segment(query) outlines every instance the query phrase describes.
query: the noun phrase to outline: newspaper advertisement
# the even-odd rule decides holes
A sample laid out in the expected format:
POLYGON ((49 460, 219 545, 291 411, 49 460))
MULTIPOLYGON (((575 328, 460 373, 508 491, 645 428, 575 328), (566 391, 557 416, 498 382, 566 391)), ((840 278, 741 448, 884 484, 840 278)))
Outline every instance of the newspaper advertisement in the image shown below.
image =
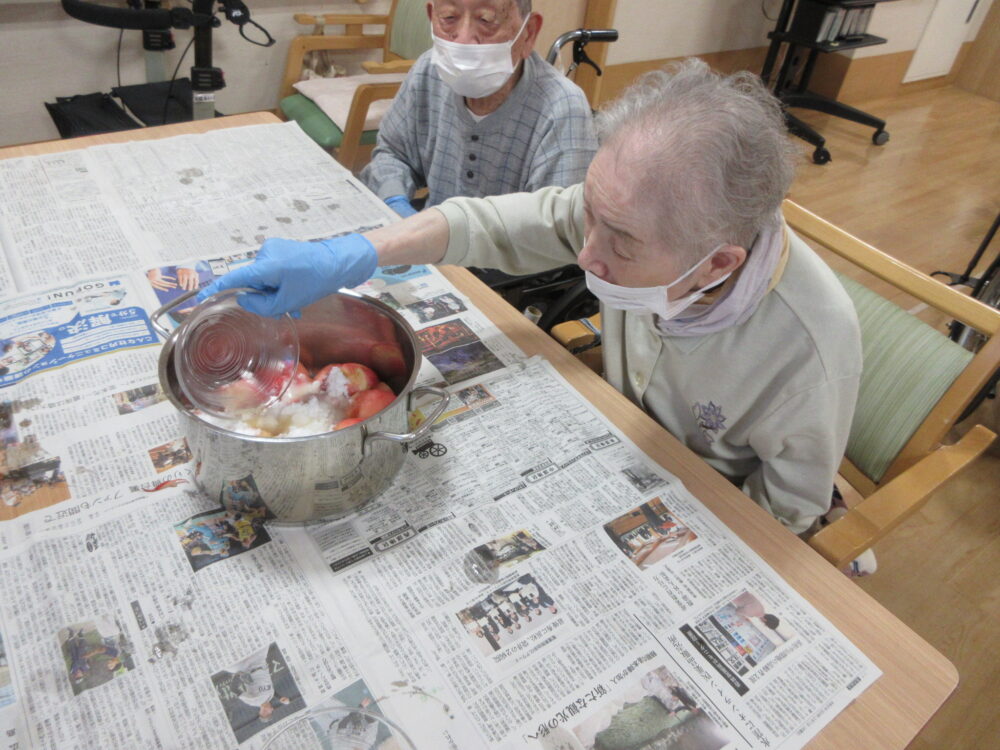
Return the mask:
MULTIPOLYGON (((529 359, 434 268, 387 266, 356 290, 396 310, 412 326, 423 356, 416 383, 446 387, 452 401, 422 440, 405 445, 405 460, 391 487, 348 518, 298 525, 278 524, 251 475, 210 497, 197 486, 197 464, 157 371, 161 346, 150 320, 159 307, 254 258, 262 233, 306 238, 332 236, 394 220, 357 182, 291 125, 232 128, 217 138, 180 138, 71 152, 58 159, 0 161, 11 181, 58 200, 14 221, 0 200, 0 233, 8 280, 0 313, 0 744, 4 750, 101 748, 394 749, 800 748, 878 677, 878 669, 668 473, 641 452, 543 360, 529 359), (88 198, 117 207, 89 229, 83 220, 72 262, 40 272, 30 229, 79 218, 88 198), (261 212, 199 199, 228 193, 277 208, 261 212), (101 265, 108 236, 130 245, 130 259, 101 265), (169 202, 198 230, 184 237, 164 207, 169 202), (299 162, 273 157, 283 149, 301 152, 299 162)), ((189 310, 175 310, 160 319, 168 328, 180 324, 189 310)))

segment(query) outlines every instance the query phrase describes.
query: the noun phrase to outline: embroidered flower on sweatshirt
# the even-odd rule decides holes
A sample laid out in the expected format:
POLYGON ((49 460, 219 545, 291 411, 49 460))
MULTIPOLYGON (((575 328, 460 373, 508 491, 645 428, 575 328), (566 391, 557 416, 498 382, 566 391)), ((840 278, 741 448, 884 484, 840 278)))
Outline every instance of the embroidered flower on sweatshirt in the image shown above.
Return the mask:
POLYGON ((707 405, 696 401, 693 407, 693 412, 704 437, 709 444, 713 443, 718 432, 725 426, 726 418, 722 413, 721 406, 715 405, 714 402, 709 401, 707 405))

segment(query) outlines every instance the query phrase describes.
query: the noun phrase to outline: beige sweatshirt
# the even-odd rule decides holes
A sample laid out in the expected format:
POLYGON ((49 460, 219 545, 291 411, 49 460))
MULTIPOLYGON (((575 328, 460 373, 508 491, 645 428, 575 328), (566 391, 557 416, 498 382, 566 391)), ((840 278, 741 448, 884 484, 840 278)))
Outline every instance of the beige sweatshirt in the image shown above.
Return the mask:
MULTIPOLYGON (((602 344, 606 380, 797 534, 807 530, 829 507, 833 482, 845 448, 856 401, 862 360, 859 328, 853 304, 831 270, 804 242, 789 231, 789 251, 781 275, 746 322, 713 334, 694 338, 660 336, 650 313, 625 312, 602 307, 602 344)), ((453 199, 439 206, 450 224, 450 241, 443 263, 496 268, 511 274, 532 273, 574 262, 583 244, 583 189, 581 185, 479 200, 453 199)))

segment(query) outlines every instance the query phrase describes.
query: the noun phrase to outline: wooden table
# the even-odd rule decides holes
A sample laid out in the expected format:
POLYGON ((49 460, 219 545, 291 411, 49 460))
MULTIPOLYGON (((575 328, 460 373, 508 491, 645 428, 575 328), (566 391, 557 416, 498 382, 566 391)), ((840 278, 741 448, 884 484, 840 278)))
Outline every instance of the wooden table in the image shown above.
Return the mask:
MULTIPOLYGON (((843 748, 871 750, 906 747, 957 686, 958 673, 949 661, 780 524, 664 430, 657 423, 580 362, 465 269, 444 266, 443 274, 527 354, 545 356, 580 393, 594 404, 644 452, 682 480, 688 489, 756 552, 883 671, 883 676, 835 719, 807 746, 812 750, 843 748)), ((45 154, 102 144, 153 139, 230 127, 278 122, 274 115, 264 112, 72 139, 0 148, 0 158, 45 154)))

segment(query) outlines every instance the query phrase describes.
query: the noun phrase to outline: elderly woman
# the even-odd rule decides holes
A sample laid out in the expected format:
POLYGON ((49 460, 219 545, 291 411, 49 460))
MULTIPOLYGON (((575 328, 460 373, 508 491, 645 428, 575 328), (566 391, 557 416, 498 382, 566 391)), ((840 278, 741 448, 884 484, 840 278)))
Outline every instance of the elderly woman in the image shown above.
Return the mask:
POLYGON ((829 508, 834 478, 844 451, 856 399, 861 367, 860 335, 853 305, 830 269, 784 223, 779 208, 793 176, 790 148, 778 103, 751 73, 721 77, 696 60, 647 75, 602 113, 597 126, 603 142, 582 185, 483 199, 454 199, 410 219, 372 232, 313 243, 269 240, 254 263, 219 280, 202 294, 248 285, 266 293, 243 298, 244 307, 267 316, 299 308, 339 289, 364 283, 378 264, 437 263, 494 267, 519 275, 575 262, 586 271, 589 287, 601 299, 605 378, 795 533, 806 533, 829 508))

